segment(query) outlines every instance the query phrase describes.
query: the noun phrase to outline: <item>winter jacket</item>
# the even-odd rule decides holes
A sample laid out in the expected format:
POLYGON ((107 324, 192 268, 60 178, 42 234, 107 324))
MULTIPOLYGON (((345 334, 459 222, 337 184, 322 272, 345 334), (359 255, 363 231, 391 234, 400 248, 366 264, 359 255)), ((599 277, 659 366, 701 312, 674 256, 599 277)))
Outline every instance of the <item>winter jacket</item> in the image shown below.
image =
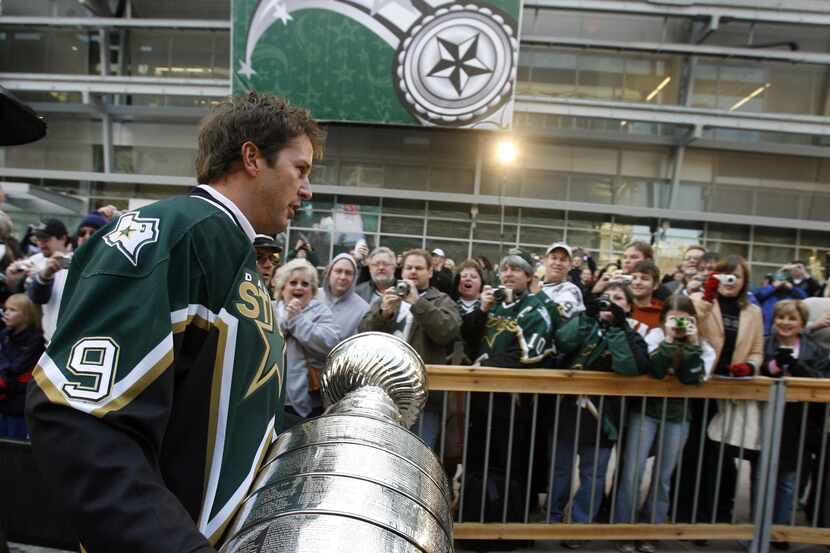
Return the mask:
POLYGON ((41 355, 45 349, 45 345, 42 331, 37 328, 29 327, 15 334, 8 327, 0 332, 0 413, 7 415, 22 416, 24 412, 26 392, 26 386, 32 377, 32 371, 41 355))
MULTIPOLYGON (((743 400, 719 399, 717 403, 717 413, 711 419, 706 433, 711 440, 753 450, 760 450, 760 439, 761 408, 757 401, 743 400)), ((763 359, 763 320, 761 308, 748 302, 740 311, 737 338, 730 365, 744 363, 752 364, 757 374, 763 359)), ((700 336, 712 345, 716 353, 715 366, 716 368, 725 342, 724 325, 718 301, 710 302, 704 300, 702 292, 696 292, 690 296, 695 306, 700 336)))
POLYGON ((339 297, 332 295, 330 287, 330 278, 331 270, 335 263, 343 259, 350 261, 355 269, 355 275, 357 271, 357 266, 352 256, 347 253, 341 253, 335 257, 325 270, 323 277, 323 286, 321 290, 320 299, 331 311, 338 334, 339 339, 343 340, 357 333, 358 325, 369 308, 369 304, 355 293, 354 278, 351 287, 339 297))
POLYGON ((764 325, 764 336, 769 335, 773 322, 773 314, 775 305, 781 301, 789 299, 798 300, 805 299, 807 296, 806 292, 800 288, 796 287, 789 289, 782 287, 777 288, 771 284, 757 289, 753 292, 761 307, 763 315, 764 325))
MULTIPOLYGON (((801 424, 804 406, 807 405, 807 416, 804 440, 806 449, 816 451, 820 451, 825 405, 817 403, 790 402, 786 402, 781 437, 779 463, 782 471, 795 471, 797 467, 798 449, 801 438, 801 424)), ((776 349, 780 346, 777 335, 773 334, 767 339, 764 360, 760 374, 774 378, 785 376, 805 378, 830 378, 830 353, 805 333, 800 336, 799 350, 797 360, 786 373, 782 371, 775 374, 770 373, 770 364, 775 358, 776 349)))
MULTIPOLYGON (((645 339, 652 362, 652 376, 662 380, 667 374, 674 374, 681 383, 689 385, 698 384, 709 378, 713 371, 716 354, 714 349, 706 340, 701 338, 698 345, 682 341, 667 342, 662 328, 656 327, 649 332, 645 339)), ((691 420, 689 411, 685 410, 686 402, 680 398, 668 398, 665 402, 665 414, 667 422, 687 422, 691 420)), ((663 399, 647 399, 645 412, 646 416, 659 420, 663 418, 664 404, 663 399)), ((632 411, 642 411, 642 402, 636 400, 631 403, 632 411)))
POLYGON ((354 290, 356 295, 365 301, 370 306, 374 304, 379 299, 380 295, 371 278, 370 279, 355 286, 354 290))
POLYGON ((313 408, 321 405, 319 393, 319 371, 324 365, 329 352, 339 342, 339 335, 330 309, 317 299, 312 299, 302 311, 292 318, 286 320, 284 302, 279 301, 275 307, 279 324, 285 338, 286 347, 285 394, 285 404, 291 406, 300 416, 307 417, 313 408))
POLYGON ((397 313, 389 319, 381 313, 381 302, 377 301, 372 304, 359 325, 359 331, 379 331, 394 334, 405 339, 416 351, 427 364, 445 364, 448 351, 454 340, 458 338, 461 324, 461 318, 456 304, 449 296, 433 288, 427 288, 415 303, 410 306, 402 302, 397 313))
MULTIPOLYGON (((624 327, 607 324, 585 314, 580 314, 563 325, 556 333, 557 348, 568 357, 570 370, 587 370, 611 372, 628 376, 636 376, 653 370, 646 343, 641 335, 633 330, 628 323, 624 327)), ((600 437, 602 446, 607 447, 618 438, 618 429, 621 416, 621 403, 618 397, 606 396, 602 398, 595 396, 561 396, 557 439, 573 439, 576 429, 577 412, 581 407, 579 442, 585 444, 595 444, 598 427, 602 430, 600 437), (602 418, 598 421, 601 412, 602 418)), ((545 411, 551 410, 546 404, 545 411)))

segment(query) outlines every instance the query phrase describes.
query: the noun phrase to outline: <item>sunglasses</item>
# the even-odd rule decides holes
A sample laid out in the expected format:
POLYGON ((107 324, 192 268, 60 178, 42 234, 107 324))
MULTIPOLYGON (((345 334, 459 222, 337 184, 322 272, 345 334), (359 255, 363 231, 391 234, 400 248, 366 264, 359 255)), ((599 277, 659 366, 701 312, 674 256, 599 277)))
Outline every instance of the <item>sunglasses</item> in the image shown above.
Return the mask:
POLYGON ((257 254, 256 259, 257 263, 263 263, 267 260, 270 260, 274 264, 278 264, 280 259, 280 255, 276 253, 265 253, 261 254, 257 254))

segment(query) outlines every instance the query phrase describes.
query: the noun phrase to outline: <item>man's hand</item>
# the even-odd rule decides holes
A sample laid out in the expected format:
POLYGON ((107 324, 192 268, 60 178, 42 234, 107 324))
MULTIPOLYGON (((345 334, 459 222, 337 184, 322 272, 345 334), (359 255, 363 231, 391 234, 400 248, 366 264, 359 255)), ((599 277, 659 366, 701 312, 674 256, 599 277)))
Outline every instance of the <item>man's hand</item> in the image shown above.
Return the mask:
POLYGON ((485 285, 481 293, 480 298, 481 303, 480 310, 484 312, 489 312, 496 303, 493 291, 494 291, 493 287, 489 285, 485 285))
POLYGON ((392 318, 396 313, 401 302, 401 297, 396 294, 394 286, 386 289, 381 298, 381 314, 387 318, 392 318))
POLYGON ((297 315, 301 312, 304 306, 302 301, 298 298, 294 298, 286 303, 285 307, 286 319, 291 319, 297 315))
POLYGON ((370 252, 368 246, 365 241, 359 241, 354 250, 353 251, 353 255, 356 259, 364 264, 370 252))
POLYGON ((409 291, 407 295, 401 298, 402 300, 411 305, 418 301, 419 297, 417 286, 415 281, 404 279, 403 280, 409 284, 409 291))
POLYGON ((109 205, 101 207, 96 211, 103 216, 109 221, 111 222, 112 220, 120 215, 120 211, 116 207, 112 205, 109 205))
POLYGON ((46 280, 51 280, 54 276, 54 274, 61 270, 62 255, 54 254, 46 260, 46 264, 44 268, 39 272, 41 279, 46 280))
POLYGON ((612 275, 612 271, 606 271, 601 278, 597 281, 592 290, 593 294, 601 294, 606 289, 610 282, 612 275))
POLYGON ((612 302, 610 306, 610 311, 613 317, 613 324, 616 326, 624 327, 628 324, 627 320, 627 316, 624 310, 618 305, 612 302))

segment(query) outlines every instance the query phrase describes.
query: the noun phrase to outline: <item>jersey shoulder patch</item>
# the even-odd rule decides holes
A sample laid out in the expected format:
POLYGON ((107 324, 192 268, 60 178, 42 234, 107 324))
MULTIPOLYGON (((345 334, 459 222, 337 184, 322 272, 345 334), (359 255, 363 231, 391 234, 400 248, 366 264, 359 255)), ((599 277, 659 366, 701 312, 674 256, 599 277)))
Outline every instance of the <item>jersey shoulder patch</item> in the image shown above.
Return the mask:
POLYGON ((108 246, 115 248, 126 257, 133 266, 137 266, 141 250, 146 246, 157 242, 159 237, 159 230, 160 220, 156 218, 141 218, 139 210, 123 214, 119 219, 115 228, 105 235, 103 239, 108 246))

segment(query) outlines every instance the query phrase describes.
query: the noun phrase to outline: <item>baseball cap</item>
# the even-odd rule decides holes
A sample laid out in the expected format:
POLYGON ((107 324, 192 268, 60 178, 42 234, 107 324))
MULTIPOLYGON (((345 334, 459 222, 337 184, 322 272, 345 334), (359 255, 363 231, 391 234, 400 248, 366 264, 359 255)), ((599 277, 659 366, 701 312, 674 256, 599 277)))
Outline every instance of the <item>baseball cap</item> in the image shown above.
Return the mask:
POLYGON ((92 212, 94 213, 90 213, 83 218, 78 227, 79 231, 82 228, 87 227, 95 229, 100 229, 108 224, 108 220, 104 216, 96 212, 92 212))
POLYGON ((535 269, 535 261, 530 253, 520 248, 510 248, 507 252, 507 256, 513 256, 518 257, 524 261, 526 265, 525 270, 529 276, 532 275, 535 269))
POLYGON ((446 257, 445 253, 442 249, 438 248, 436 248, 430 252, 434 255, 444 257, 446 257))
POLYGON ((255 248, 259 248, 272 250, 276 252, 282 252, 282 248, 276 241, 272 236, 264 234, 256 234, 253 244, 255 248))
POLYGON ((571 259, 573 256, 573 252, 570 246, 563 242, 555 242, 548 247, 546 251, 545 255, 549 255, 553 251, 557 249, 563 249, 568 255, 571 259))
POLYGON ((64 236, 68 236, 68 232, 64 223, 57 219, 45 219, 34 228, 33 232, 36 238, 47 239, 50 237, 55 237, 59 238, 64 236))

